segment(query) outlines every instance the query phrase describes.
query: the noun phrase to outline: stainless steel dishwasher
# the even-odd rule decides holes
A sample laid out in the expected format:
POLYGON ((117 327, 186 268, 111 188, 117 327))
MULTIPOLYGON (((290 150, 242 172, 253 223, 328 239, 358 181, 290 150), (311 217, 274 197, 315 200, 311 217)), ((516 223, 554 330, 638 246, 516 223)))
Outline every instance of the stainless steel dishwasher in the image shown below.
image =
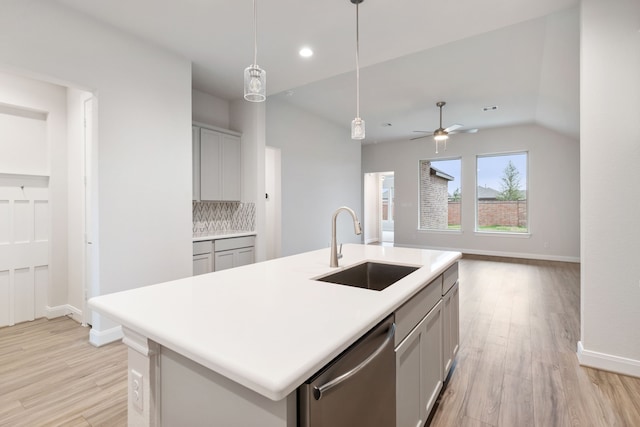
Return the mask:
POLYGON ((396 422, 396 401, 395 386, 396 382, 394 342, 395 325, 392 314, 371 330, 298 389, 299 409, 299 427, 394 427, 396 422))

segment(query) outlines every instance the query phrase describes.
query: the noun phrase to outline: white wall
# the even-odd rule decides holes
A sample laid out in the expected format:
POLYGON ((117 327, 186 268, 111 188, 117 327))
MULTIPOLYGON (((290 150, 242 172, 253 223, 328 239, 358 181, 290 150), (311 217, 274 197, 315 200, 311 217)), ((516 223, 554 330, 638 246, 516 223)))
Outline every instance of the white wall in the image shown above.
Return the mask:
POLYGON ((537 125, 523 125, 511 127, 484 129, 476 134, 459 134, 451 138, 446 151, 440 149, 436 155, 433 141, 427 138, 414 141, 402 141, 364 146, 362 158, 363 172, 395 171, 395 243, 399 245, 460 250, 469 253, 561 260, 577 261, 580 255, 579 250, 579 142, 537 125), (529 226, 531 233, 531 238, 498 236, 475 233, 476 154, 528 151, 529 226), (442 159, 462 157, 462 233, 452 232, 431 232, 418 230, 419 201, 419 161, 425 159, 442 159))
POLYGON ((192 90, 192 117, 194 121, 208 124, 225 129, 236 130, 229 128, 230 118, 230 102, 228 101, 197 90, 192 90))
MULTIPOLYGON (((191 69, 189 61, 108 27, 52 2, 41 0, 25 2, 21 0, 3 1, 3 12, 0 16, 0 40, 11 40, 11 43, 0 43, 0 67, 27 72, 70 86, 89 90, 97 95, 99 106, 98 126, 99 214, 100 252, 99 293, 104 294, 188 276, 192 271, 191 234, 191 69)), ((116 338, 108 333, 117 333, 113 323, 97 318, 93 320, 92 338, 94 342, 116 338)))
POLYGON ((256 229, 255 258, 257 262, 266 260, 266 237, 265 230, 266 224, 265 219, 266 215, 265 196, 265 149, 266 145, 265 130, 265 115, 266 107, 265 103, 253 103, 240 99, 230 102, 230 127, 242 133, 242 201, 255 203, 256 213, 256 229))
POLYGON ((638 185, 640 177, 640 78, 640 3, 636 0, 613 0, 605 2, 594 0, 583 0, 581 22, 581 205, 582 215, 581 238, 582 247, 581 292, 581 341, 579 347, 579 360, 584 364, 640 377, 640 264, 638 260, 640 239, 638 185))
MULTIPOLYGON (((342 128, 276 98, 268 98, 266 114, 267 123, 266 132, 268 146, 281 148, 282 180, 282 255, 288 255, 328 247, 331 239, 331 217, 338 207, 345 205, 355 210, 362 221, 362 178, 360 169, 361 143, 350 139, 350 118, 342 128)), ((354 235, 352 220, 348 214, 342 212, 338 218, 338 243, 362 242, 362 236, 354 235)))

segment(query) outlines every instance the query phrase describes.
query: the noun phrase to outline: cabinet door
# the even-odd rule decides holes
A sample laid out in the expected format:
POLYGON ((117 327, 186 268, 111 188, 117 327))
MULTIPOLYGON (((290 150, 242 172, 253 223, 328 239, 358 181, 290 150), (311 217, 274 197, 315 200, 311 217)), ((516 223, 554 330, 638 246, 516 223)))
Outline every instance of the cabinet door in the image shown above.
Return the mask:
POLYGON ((251 264, 254 263, 254 247, 247 247, 245 248, 241 248, 236 250, 236 256, 234 260, 234 267, 251 264))
POLYGON ((451 348, 452 314, 451 316, 452 298, 453 293, 450 289, 443 297, 442 302, 443 306, 442 327, 443 353, 443 381, 446 379, 453 360, 451 348))
POLYGON ((192 200, 200 201, 200 198, 200 132, 200 128, 192 125, 192 196, 192 200))
POLYGON ((227 251, 223 251, 215 252, 214 261, 214 271, 220 271, 225 269, 234 268, 234 250, 229 250, 227 251))
POLYGON ((222 193, 222 200, 231 201, 241 201, 241 141, 239 137, 228 135, 222 135, 221 139, 222 143, 221 145, 222 193))
POLYGON ((425 338, 425 324, 422 322, 409 333, 396 349, 396 427, 413 427, 425 425, 426 417, 425 406, 423 403, 423 398, 424 394, 422 377, 424 350, 423 342, 425 338))
POLYGON ((459 284, 458 281, 450 291, 452 293, 451 314, 451 320, 450 343, 452 361, 458 352, 459 344, 459 284))
POLYGON ((193 276, 208 273, 213 271, 212 259, 211 252, 206 254, 194 255, 193 258, 193 276))
POLYGON ((425 331, 425 336, 421 343, 423 345, 422 372, 421 376, 425 393, 424 397, 422 401, 425 409, 425 413, 428 415, 433 407, 442 388, 443 383, 442 368, 443 365, 442 328, 443 305, 441 300, 429 313, 423 320, 425 331))
POLYGON ((221 141, 221 134, 217 132, 202 128, 200 130, 200 200, 222 200, 222 189, 220 165, 221 141))
POLYGON ((457 352, 459 343, 459 301, 458 282, 443 296, 443 320, 442 324, 443 340, 443 382, 447 378, 457 352))

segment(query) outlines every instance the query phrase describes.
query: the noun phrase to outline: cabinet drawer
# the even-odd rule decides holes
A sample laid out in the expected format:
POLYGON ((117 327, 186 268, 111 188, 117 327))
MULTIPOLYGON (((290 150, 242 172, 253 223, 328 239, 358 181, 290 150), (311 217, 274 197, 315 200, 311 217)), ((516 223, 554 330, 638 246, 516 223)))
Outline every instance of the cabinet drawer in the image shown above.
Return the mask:
POLYGON ((409 333, 441 299, 442 283, 442 276, 439 276, 398 309, 395 313, 396 324, 395 345, 397 346, 409 333))
POLYGON ((212 242, 210 241, 201 241, 197 242, 193 242, 193 255, 198 255, 210 253, 212 252, 212 242))
POLYGON ((255 242, 255 236, 245 236, 241 237, 236 237, 232 238, 220 239, 214 241, 214 250, 215 252, 227 250, 231 250, 245 247, 249 247, 254 246, 255 242))
POLYGON ((458 279, 458 263, 456 263, 450 267, 444 272, 443 277, 442 295, 445 295, 454 285, 458 279))

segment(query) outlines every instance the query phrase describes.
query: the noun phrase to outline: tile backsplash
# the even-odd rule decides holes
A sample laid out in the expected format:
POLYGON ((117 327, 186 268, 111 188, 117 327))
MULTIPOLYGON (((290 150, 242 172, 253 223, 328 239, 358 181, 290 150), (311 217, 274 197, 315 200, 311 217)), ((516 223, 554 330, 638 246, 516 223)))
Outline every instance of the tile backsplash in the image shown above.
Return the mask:
POLYGON ((215 233, 239 231, 255 231, 255 203, 227 202, 209 202, 205 201, 199 202, 193 201, 192 207, 193 227, 193 234, 198 235, 215 234, 215 233))

